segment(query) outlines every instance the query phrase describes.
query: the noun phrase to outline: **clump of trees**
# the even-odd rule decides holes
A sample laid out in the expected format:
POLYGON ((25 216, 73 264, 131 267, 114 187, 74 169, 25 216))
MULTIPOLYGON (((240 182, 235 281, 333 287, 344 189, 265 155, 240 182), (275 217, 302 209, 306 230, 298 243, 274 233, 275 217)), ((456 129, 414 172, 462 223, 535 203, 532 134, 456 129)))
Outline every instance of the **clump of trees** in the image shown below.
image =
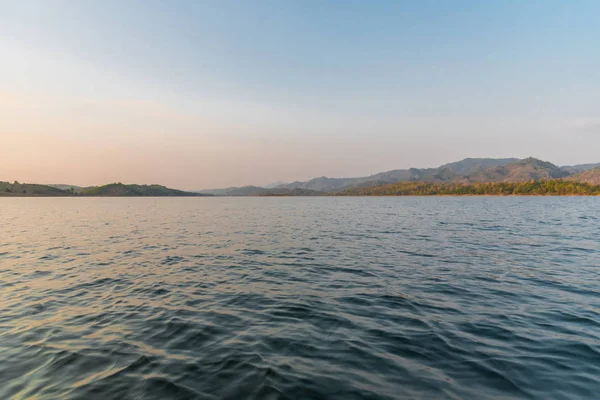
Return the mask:
POLYGON ((468 184, 464 183, 405 182, 365 188, 354 188, 335 193, 333 195, 351 195, 408 196, 455 195, 494 195, 498 196, 517 195, 600 195, 600 186, 581 182, 557 180, 533 180, 526 182, 497 182, 468 184))

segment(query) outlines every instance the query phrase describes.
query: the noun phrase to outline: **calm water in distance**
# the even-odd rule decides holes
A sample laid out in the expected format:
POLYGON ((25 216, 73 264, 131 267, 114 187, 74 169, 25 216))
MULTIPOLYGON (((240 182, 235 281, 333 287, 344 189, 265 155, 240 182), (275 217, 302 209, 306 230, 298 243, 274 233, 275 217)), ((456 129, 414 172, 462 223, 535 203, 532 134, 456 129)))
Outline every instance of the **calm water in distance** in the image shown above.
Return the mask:
POLYGON ((0 398, 169 399, 527 399, 592 399, 600 394, 600 198, 494 197, 364 198, 0 198, 0 398))

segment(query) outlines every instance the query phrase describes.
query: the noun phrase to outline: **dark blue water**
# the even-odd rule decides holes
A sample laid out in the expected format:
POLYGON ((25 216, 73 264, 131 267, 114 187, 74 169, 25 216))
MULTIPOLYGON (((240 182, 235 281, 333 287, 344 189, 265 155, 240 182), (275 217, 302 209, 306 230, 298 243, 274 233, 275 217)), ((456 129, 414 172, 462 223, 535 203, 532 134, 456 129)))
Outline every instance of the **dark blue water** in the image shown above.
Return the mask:
POLYGON ((169 399, 488 399, 597 399, 600 389, 600 198, 128 198, 0 199, 0 398, 169 399))

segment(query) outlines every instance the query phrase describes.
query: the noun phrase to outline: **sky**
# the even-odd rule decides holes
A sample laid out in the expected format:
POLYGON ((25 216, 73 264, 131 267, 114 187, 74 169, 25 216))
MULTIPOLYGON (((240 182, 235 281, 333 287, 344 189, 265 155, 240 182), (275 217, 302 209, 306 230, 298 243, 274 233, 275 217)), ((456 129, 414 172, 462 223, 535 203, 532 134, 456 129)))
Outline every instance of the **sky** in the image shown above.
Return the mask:
POLYGON ((342 177, 361 176, 392 169, 435 166, 467 157, 536 157, 562 165, 600 161, 600 4, 597 0, 407 1, 303 0, 210 1, 96 0, 0 0, 0 181, 94 185, 115 182, 148 184, 155 183, 188 190, 309 179, 318 176, 342 177))

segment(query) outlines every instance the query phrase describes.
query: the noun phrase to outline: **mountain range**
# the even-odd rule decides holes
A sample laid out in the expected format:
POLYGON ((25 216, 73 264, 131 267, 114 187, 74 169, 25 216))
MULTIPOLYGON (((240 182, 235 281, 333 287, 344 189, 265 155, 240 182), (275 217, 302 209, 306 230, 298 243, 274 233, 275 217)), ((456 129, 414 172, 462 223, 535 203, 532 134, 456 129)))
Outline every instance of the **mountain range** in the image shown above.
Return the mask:
POLYGON ((460 161, 449 163, 436 168, 415 168, 391 170, 363 177, 341 178, 318 177, 305 182, 279 183, 267 187, 249 186, 188 192, 157 185, 141 185, 116 183, 100 186, 82 187, 66 184, 44 185, 37 184, 0 182, 0 196, 212 196, 317 196, 335 194, 365 195, 374 194, 434 194, 474 194, 483 190, 487 194, 497 193, 560 194, 583 194, 596 193, 600 187, 600 164, 585 164, 559 167, 551 163, 534 158, 519 159, 513 158, 467 158, 460 161))
POLYGON ((325 194, 355 188, 363 188, 410 181, 441 183, 460 183, 465 184, 487 182, 524 182, 534 180, 545 180, 562 179, 585 182, 592 184, 600 184, 600 164, 585 164, 560 167, 548 162, 531 157, 526 159, 510 158, 468 158, 455 162, 442 165, 436 168, 415 168, 391 170, 363 177, 343 178, 318 177, 304 182, 296 182, 281 184, 271 188, 251 186, 204 190, 198 192, 221 196, 284 195, 314 195, 325 194))

